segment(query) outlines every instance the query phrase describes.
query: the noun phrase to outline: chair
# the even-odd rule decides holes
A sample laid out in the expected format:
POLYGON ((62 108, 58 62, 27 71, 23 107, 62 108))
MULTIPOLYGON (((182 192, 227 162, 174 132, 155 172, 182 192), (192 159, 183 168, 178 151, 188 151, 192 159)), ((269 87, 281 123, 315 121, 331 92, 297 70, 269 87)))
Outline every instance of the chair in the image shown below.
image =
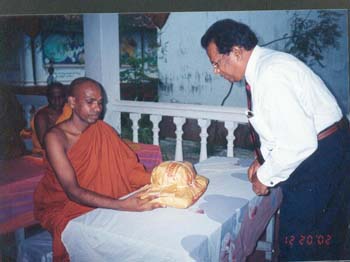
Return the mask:
POLYGON ((274 237, 275 231, 274 233, 276 218, 278 211, 272 216, 266 228, 266 233, 265 240, 259 240, 257 244, 256 250, 265 252, 265 261, 272 261, 275 250, 274 249, 274 237))
POLYGON ((43 231, 25 239, 21 239, 17 245, 17 262, 29 262, 33 261, 44 262, 53 262, 52 243, 52 237, 48 231, 43 231))

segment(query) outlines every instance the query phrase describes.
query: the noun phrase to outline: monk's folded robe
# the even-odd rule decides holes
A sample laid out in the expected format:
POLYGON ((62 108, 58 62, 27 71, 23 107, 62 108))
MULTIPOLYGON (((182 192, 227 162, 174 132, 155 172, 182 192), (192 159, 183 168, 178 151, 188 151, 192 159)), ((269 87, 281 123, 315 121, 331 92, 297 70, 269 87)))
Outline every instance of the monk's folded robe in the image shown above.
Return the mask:
POLYGON ((60 115, 56 121, 56 125, 70 118, 72 114, 72 108, 68 105, 70 104, 66 103, 65 104, 62 110, 62 114, 60 115))
MULTIPOLYGON (((82 133, 79 139, 67 153, 69 159, 75 171, 79 186, 104 195, 115 198, 119 198, 134 191, 142 186, 150 183, 150 174, 145 171, 143 165, 139 163, 135 154, 119 137, 111 126, 99 120, 82 133)), ((53 237, 53 249, 55 261, 67 261, 68 256, 64 247, 61 241, 61 234, 67 224, 70 220, 83 214, 91 210, 92 208, 84 206, 69 200, 57 179, 51 167, 48 164, 46 174, 39 183, 34 195, 34 214, 36 219, 40 221, 41 225, 49 231, 50 231, 53 237)))
POLYGON ((208 183, 208 179, 202 176, 197 175, 191 163, 187 162, 173 161, 165 161, 153 169, 151 177, 151 185, 147 192, 142 195, 141 198, 145 198, 151 195, 157 195, 160 197, 151 201, 154 202, 171 207, 180 208, 186 208, 192 205, 206 190, 208 183))
MULTIPOLYGON (((39 154, 43 154, 43 149, 41 146, 35 130, 34 120, 35 116, 34 114, 34 117, 31 119, 30 124, 32 132, 32 145, 33 143, 32 153, 39 154)), ((55 124, 56 125, 70 118, 72 111, 71 107, 66 103, 63 108, 61 114, 56 121, 55 124)), ((41 107, 37 112, 43 108, 45 107, 41 107)))

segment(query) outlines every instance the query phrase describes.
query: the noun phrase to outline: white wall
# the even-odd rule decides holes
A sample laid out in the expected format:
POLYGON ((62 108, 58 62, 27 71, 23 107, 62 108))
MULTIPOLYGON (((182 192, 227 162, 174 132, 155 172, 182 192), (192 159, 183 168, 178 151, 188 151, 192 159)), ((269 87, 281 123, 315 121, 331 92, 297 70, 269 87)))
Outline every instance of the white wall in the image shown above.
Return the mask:
MULTIPOLYGON (((171 13, 165 25, 159 32, 159 42, 161 46, 158 52, 158 63, 160 79, 163 84, 159 91, 159 102, 176 102, 185 103, 219 105, 229 89, 230 83, 218 76, 213 74, 212 67, 203 48, 200 44, 200 39, 210 25, 219 19, 230 18, 248 24, 257 35, 260 45, 281 37, 285 33, 289 32, 289 19, 295 11, 234 11, 232 12, 177 12, 171 13)), ((341 98, 341 105, 344 111, 348 111, 349 97, 349 91, 348 74, 349 70, 347 45, 347 11, 344 9, 341 24, 344 36, 340 41, 340 50, 325 50, 325 68, 317 67, 313 68, 325 81, 338 98, 341 98)), ((246 106, 246 98, 243 86, 236 82, 233 91, 224 106, 246 106)), ((277 42, 268 48, 282 49, 284 42, 277 42)), ((297 11, 305 14, 310 11, 297 11)), ((312 11, 312 16, 317 11, 312 11)))

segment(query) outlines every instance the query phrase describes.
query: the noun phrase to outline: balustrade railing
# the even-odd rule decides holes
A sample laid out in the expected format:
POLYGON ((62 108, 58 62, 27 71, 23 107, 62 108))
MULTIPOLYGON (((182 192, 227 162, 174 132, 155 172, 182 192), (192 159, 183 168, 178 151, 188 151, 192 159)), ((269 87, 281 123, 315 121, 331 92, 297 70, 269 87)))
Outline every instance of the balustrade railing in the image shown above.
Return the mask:
MULTIPOLYGON (((234 138, 235 140, 234 131, 239 123, 247 123, 247 118, 245 114, 245 108, 231 107, 224 107, 204 105, 183 104, 175 103, 148 102, 130 101, 120 100, 122 101, 116 101, 108 106, 108 110, 112 110, 112 114, 117 113, 128 113, 132 122, 133 139, 134 143, 139 141, 138 134, 139 125, 138 122, 141 118, 142 115, 149 115, 150 121, 152 122, 153 142, 154 145, 159 145, 159 133, 160 131, 159 124, 163 116, 168 116, 173 117, 173 121, 176 127, 175 136, 176 134, 175 160, 179 161, 183 160, 183 151, 182 128, 187 119, 196 119, 201 130, 199 135, 200 137, 200 152, 199 161, 205 160, 207 157, 207 142, 208 134, 207 130, 212 120, 222 121, 228 132, 226 137, 227 143, 227 157, 233 157, 234 138)), ((28 123, 28 129, 31 115, 30 112, 33 105, 29 104, 22 104, 25 117, 28 123)), ((120 123, 112 123, 112 125, 120 127, 120 123)), ((350 113, 346 116, 350 121, 350 113)))
POLYGON ((179 161, 183 161, 183 155, 182 136, 183 132, 182 128, 186 121, 186 119, 197 119, 199 127, 201 128, 200 137, 200 154, 199 161, 205 160, 207 157, 207 139, 208 135, 207 128, 209 127, 211 120, 223 121, 228 133, 226 137, 227 141, 227 157, 233 157, 233 142, 235 138, 234 131, 239 123, 246 123, 247 119, 244 108, 225 107, 202 105, 183 104, 175 103, 147 102, 124 101, 122 100, 114 103, 109 109, 115 112, 122 113, 128 113, 132 123, 133 141, 138 143, 138 131, 139 127, 138 122, 141 118, 141 115, 149 115, 153 126, 153 144, 159 145, 159 124, 163 116, 168 116, 173 117, 173 121, 176 127, 176 137, 175 160, 179 161))

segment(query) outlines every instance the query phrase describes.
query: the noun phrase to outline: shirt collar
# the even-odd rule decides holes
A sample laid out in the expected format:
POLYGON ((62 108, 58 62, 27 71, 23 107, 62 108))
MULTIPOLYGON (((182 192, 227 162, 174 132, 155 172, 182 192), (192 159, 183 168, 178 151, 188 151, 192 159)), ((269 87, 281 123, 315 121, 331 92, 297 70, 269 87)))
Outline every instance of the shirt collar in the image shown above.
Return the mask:
POLYGON ((254 86, 255 78, 254 76, 256 71, 255 69, 257 65, 258 59, 262 50, 263 49, 259 46, 257 44, 254 48, 248 61, 245 73, 245 78, 247 82, 248 82, 250 86, 254 86))

